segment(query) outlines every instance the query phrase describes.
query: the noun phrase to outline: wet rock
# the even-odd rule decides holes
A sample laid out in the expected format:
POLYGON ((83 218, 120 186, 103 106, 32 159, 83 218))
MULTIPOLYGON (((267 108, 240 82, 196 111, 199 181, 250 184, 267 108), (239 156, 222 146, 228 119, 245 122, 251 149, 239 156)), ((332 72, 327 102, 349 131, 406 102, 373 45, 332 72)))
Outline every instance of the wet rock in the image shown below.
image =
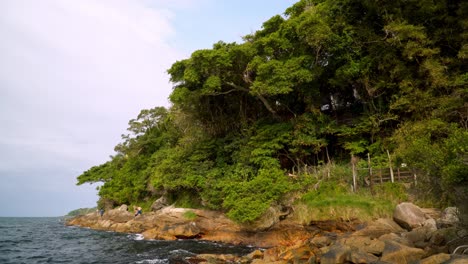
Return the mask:
POLYGON ((397 205, 394 211, 393 215, 393 219, 401 226, 409 231, 415 228, 422 226, 422 224, 426 219, 426 217, 422 210, 417 206, 411 203, 402 203, 397 205))

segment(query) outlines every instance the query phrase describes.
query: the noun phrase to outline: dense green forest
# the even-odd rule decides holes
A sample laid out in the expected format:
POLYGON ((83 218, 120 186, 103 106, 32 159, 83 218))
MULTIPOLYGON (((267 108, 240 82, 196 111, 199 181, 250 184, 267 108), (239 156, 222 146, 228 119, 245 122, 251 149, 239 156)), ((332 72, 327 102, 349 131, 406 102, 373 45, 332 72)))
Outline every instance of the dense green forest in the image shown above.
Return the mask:
POLYGON ((316 174, 323 167, 342 164, 348 166, 352 156, 367 162, 368 153, 373 167, 388 166, 388 154, 395 168, 403 163, 418 171, 420 198, 442 207, 467 198, 468 181, 468 2, 459 0, 397 0, 389 1, 367 0, 303 0, 265 22, 260 30, 244 37, 242 43, 216 42, 212 48, 194 51, 188 59, 175 62, 168 71, 173 85, 170 108, 157 107, 141 111, 137 118, 129 121, 128 134, 122 135, 122 142, 115 147, 115 153, 108 162, 91 168, 78 177, 78 184, 101 182, 99 206, 111 207, 121 204, 149 204, 163 195, 180 205, 221 210, 238 222, 254 221, 272 204, 280 204, 293 193, 307 196, 319 180, 324 180, 322 187, 336 190, 337 186, 349 186, 352 174, 329 169, 328 175, 316 174))

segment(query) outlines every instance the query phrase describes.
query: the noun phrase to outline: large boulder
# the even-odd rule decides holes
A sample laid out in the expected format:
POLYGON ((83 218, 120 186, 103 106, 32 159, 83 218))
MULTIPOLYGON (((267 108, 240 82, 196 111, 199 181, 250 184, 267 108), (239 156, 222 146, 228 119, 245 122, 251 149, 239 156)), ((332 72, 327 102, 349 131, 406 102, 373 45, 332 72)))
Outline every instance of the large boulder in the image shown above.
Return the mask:
POLYGON ((134 217, 134 215, 126 210, 128 209, 126 205, 122 205, 121 207, 107 211, 105 215, 105 219, 108 219, 114 222, 121 223, 125 223, 133 219, 134 217))
POLYGON ((162 196, 154 202, 153 203, 151 206, 151 210, 153 211, 157 211, 160 210, 165 207, 169 205, 168 202, 168 200, 166 196, 162 196))
POLYGON ((442 215, 439 220, 438 218, 437 224, 439 228, 444 228, 456 226, 460 221, 459 220, 459 210, 455 207, 447 207, 442 213, 442 215))
POLYGON ((381 218, 380 218, 376 220, 368 223, 362 228, 356 231, 353 235, 356 236, 364 236, 368 237, 372 239, 380 237, 383 235, 391 233, 403 233, 405 230, 399 226, 396 222, 391 219, 381 218))
POLYGON ((166 233, 171 236, 178 239, 187 239, 196 238, 200 236, 200 230, 194 222, 190 222, 192 223, 177 224, 163 227, 162 232, 166 233))
POLYGON ((417 206, 411 203, 402 203, 397 205, 394 211, 393 215, 393 219, 401 226, 406 229, 410 231, 414 228, 420 227, 426 219, 424 212, 417 206))
POLYGON ((242 228, 246 231, 254 232, 267 230, 268 229, 280 221, 280 216, 284 215, 283 214, 280 206, 270 206, 261 217, 252 223, 242 225, 242 228))
POLYGON ((343 238, 337 240, 337 244, 340 244, 349 246, 354 251, 359 250, 365 253, 367 253, 375 255, 381 255, 383 251, 385 244, 384 242, 377 239, 372 239, 368 237, 356 236, 352 236, 343 238))

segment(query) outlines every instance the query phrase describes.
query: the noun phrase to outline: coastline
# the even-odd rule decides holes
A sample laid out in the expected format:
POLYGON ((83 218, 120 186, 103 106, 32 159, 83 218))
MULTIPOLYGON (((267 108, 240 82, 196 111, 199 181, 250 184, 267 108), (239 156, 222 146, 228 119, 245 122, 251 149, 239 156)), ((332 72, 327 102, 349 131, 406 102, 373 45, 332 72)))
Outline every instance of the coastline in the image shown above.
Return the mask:
POLYGON ((249 225, 239 225, 219 212, 203 210, 178 208, 169 206, 155 212, 144 213, 136 217, 128 211, 126 206, 107 211, 102 217, 96 212, 80 216, 67 220, 66 224, 100 230, 130 233, 141 233, 145 239, 168 240, 193 239, 239 245, 248 245, 259 249, 246 256, 214 255, 202 255, 186 260, 190 263, 218 262, 249 263, 304 263, 373 263, 379 261, 389 263, 462 263, 468 260, 468 255, 452 255, 455 246, 468 243, 468 231, 457 226, 457 220, 452 207, 440 212, 433 209, 422 209, 410 203, 401 203, 395 210, 393 219, 382 218, 367 222, 334 220, 313 222, 308 225, 301 225, 287 218, 276 222, 267 228, 249 225), (186 217, 190 210, 192 217, 186 217))

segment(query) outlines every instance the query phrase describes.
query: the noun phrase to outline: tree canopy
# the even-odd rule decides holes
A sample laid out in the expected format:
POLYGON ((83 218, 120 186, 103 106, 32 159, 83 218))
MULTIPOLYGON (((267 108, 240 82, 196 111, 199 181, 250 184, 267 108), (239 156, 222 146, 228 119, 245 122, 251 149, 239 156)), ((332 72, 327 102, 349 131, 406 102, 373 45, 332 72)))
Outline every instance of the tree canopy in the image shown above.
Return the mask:
POLYGON ((194 51, 189 58, 175 62, 168 71, 173 85, 170 110, 159 107, 142 111, 135 120, 129 122, 129 132, 115 148, 116 154, 106 163, 93 167, 78 177, 78 184, 103 182, 99 192, 102 202, 117 204, 153 200, 165 193, 175 201, 184 201, 191 206, 202 206, 226 211, 230 217, 241 222, 253 221, 273 203, 279 202, 284 195, 298 187, 285 176, 289 172, 297 172, 308 166, 316 166, 324 162, 349 160, 349 154, 383 156, 389 149, 398 160, 407 163, 423 171, 429 183, 440 182, 434 193, 445 193, 441 203, 454 202, 453 190, 458 186, 467 186, 468 106, 468 3, 461 1, 398 0, 387 2, 371 0, 302 0, 287 9, 284 14, 272 17, 255 33, 245 36, 242 43, 216 42, 212 48, 194 51))

